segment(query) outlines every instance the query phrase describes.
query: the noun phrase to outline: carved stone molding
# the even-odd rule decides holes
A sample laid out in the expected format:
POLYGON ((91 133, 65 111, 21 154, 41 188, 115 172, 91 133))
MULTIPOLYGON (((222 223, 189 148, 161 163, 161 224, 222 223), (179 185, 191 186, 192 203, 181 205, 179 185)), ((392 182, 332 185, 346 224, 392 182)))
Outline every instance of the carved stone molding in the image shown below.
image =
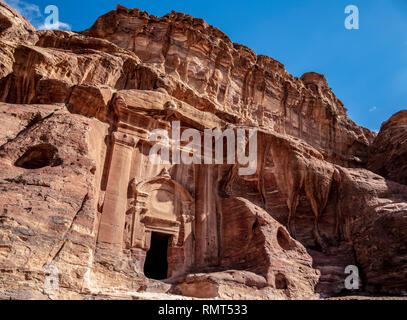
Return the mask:
MULTIPOLYGON (((134 225, 128 228, 132 233, 131 239, 148 238, 147 233, 152 232, 164 233, 172 236, 173 245, 182 246, 184 242, 185 232, 185 224, 190 224, 195 220, 194 205, 193 207, 194 200, 187 190, 178 183, 172 179, 168 171, 163 169, 161 173, 155 178, 140 182, 135 179, 131 181, 130 185, 134 198, 132 205, 132 209, 127 212, 135 218, 129 219, 134 225)), ((134 241, 131 245, 137 245, 134 241)))
POLYGON ((112 140, 114 144, 118 144, 124 146, 132 148, 135 148, 139 140, 138 138, 123 132, 117 131, 112 134, 112 140))

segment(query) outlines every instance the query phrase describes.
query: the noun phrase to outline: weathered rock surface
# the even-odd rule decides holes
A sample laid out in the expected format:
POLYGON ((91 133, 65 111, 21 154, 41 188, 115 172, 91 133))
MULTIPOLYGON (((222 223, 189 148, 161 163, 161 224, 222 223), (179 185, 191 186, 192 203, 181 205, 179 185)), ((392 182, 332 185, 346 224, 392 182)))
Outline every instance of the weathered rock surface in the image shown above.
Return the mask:
POLYGON ((342 102, 333 94, 323 75, 312 73, 305 74, 299 79, 288 74, 281 63, 266 56, 258 56, 249 48, 234 43, 221 31, 202 20, 180 13, 174 12, 161 18, 154 17, 136 9, 132 10, 119 6, 117 10, 100 17, 92 27, 83 34, 106 39, 134 53, 150 68, 157 74, 165 74, 169 80, 164 83, 152 83, 155 87, 139 89, 165 88, 169 94, 200 109, 209 110, 230 121, 263 127, 301 138, 319 150, 330 160, 346 166, 361 166, 367 161, 368 146, 374 138, 374 134, 368 130, 358 127, 348 118, 342 102))
MULTIPOLYGON (((201 20, 175 12, 161 18, 121 7, 99 18, 89 30, 79 33, 60 31, 37 31, 6 5, 0 4, 0 298, 29 299, 162 299, 207 298, 230 299, 312 299, 345 293, 345 268, 350 265, 359 266, 361 275, 361 291, 367 293, 404 295, 407 291, 407 188, 405 178, 405 113, 399 113, 383 125, 380 136, 358 126, 347 117, 346 110, 320 74, 308 73, 299 79, 288 74, 280 63, 232 42, 225 34, 201 20), (167 131, 172 139, 173 121, 180 121, 181 133, 196 128, 201 134, 208 129, 258 129, 257 168, 251 176, 239 176, 240 165, 152 164, 148 156, 152 146, 148 136, 156 129, 167 131), (152 275, 164 270, 165 276, 152 275)), ((185 144, 171 149, 184 150, 185 144)))
POLYGON ((25 18, 21 16, 13 9, 9 6, 3 2, 0 2, 0 38, 3 40, 8 40, 14 42, 33 42, 36 38, 35 34, 36 30, 25 18))
POLYGON ((407 110, 402 110, 391 117, 388 121, 383 124, 379 134, 370 148, 370 152, 368 169, 390 180, 398 182, 407 186, 407 110))

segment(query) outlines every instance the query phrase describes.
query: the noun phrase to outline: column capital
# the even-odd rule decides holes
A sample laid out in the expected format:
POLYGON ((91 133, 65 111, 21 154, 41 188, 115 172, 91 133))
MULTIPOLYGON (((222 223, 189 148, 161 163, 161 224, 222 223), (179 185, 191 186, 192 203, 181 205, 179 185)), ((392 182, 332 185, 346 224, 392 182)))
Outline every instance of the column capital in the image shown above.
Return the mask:
POLYGON ((117 131, 112 134, 112 139, 113 143, 121 145, 132 148, 135 148, 138 143, 140 139, 130 134, 118 131, 117 131))

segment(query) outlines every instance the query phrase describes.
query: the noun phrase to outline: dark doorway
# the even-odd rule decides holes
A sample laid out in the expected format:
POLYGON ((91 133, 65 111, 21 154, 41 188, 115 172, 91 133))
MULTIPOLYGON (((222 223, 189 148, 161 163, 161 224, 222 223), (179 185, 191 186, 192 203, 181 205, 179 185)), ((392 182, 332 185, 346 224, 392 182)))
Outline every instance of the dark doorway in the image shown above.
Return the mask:
POLYGON ((171 236, 163 234, 153 232, 151 239, 151 245, 150 249, 147 254, 144 268, 144 272, 145 276, 151 279, 158 280, 162 280, 167 279, 168 275, 168 257, 167 259, 169 242, 171 236))

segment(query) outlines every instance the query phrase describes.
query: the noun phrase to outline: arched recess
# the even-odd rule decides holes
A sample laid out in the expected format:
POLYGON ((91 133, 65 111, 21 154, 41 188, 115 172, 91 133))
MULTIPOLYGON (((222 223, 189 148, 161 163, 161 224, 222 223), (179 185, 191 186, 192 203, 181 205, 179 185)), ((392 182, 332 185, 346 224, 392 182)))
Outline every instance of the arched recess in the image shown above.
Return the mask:
POLYGON ((150 250, 151 242, 151 237, 153 233, 170 236, 167 259, 168 259, 168 277, 171 277, 183 274, 194 265, 194 236, 193 223, 195 216, 194 200, 187 190, 177 182, 173 180, 165 169, 161 174, 154 178, 139 182, 133 180, 131 184, 132 193, 134 197, 132 205, 126 216, 125 237, 124 241, 127 249, 141 249, 147 252, 150 250))

